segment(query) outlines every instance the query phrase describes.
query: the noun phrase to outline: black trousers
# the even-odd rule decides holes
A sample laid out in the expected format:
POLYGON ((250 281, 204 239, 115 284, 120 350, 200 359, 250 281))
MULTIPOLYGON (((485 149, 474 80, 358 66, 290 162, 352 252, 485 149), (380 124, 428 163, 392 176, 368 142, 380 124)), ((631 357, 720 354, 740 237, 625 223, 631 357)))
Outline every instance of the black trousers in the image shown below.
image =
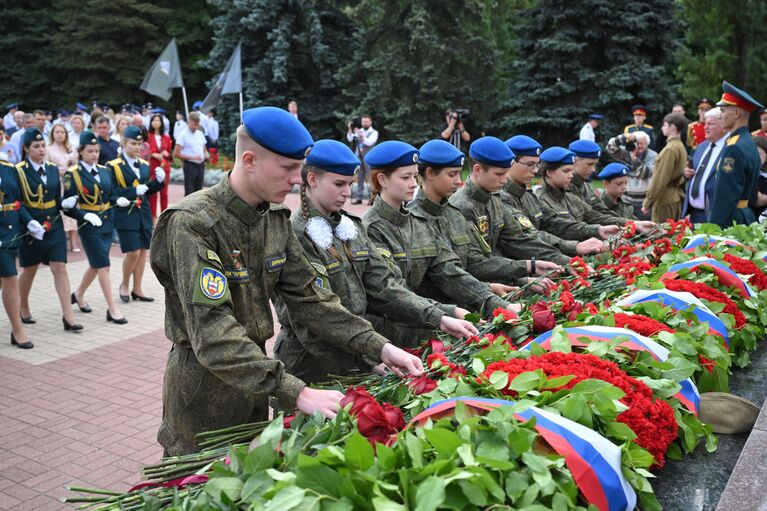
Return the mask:
POLYGON ((183 164, 185 196, 202 189, 203 188, 205 164, 203 163, 197 163, 189 161, 184 161, 183 164))

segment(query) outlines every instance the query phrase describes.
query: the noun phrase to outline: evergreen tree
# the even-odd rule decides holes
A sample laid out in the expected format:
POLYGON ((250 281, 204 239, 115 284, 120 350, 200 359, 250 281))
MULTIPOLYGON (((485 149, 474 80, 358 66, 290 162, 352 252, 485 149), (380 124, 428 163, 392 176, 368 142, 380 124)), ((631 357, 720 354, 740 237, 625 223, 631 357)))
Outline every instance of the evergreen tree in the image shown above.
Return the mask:
POLYGON ((350 114, 370 113, 383 136, 401 138, 415 144, 438 137, 444 123, 444 111, 449 108, 467 108, 471 111, 467 127, 475 138, 483 131, 489 129, 489 120, 495 113, 499 96, 500 63, 508 59, 510 35, 514 27, 515 12, 530 2, 519 0, 472 0, 468 2, 453 0, 425 0, 419 3, 400 0, 362 0, 350 11, 360 29, 354 41, 355 59, 344 70, 346 110, 350 114))
POLYGON ((617 3, 612 0, 586 0, 575 2, 564 0, 540 0, 539 4, 522 14, 526 25, 518 32, 521 36, 516 41, 518 58, 508 71, 508 97, 498 124, 499 132, 506 137, 520 132, 535 137, 545 145, 566 145, 575 138, 589 113, 601 113, 606 117, 600 129, 603 139, 618 133, 625 124, 631 123, 630 106, 635 103, 642 103, 648 106, 648 123, 652 124, 669 110, 675 98, 674 71, 675 61, 681 38, 676 1, 669 0, 617 3))
MULTIPOLYGON (((206 64, 211 74, 210 87, 221 71, 238 41, 242 41, 242 59, 244 108, 271 105, 286 108, 289 101, 298 101, 300 117, 315 138, 339 137, 335 112, 343 110, 337 71, 357 49, 352 46, 350 36, 354 29, 350 20, 329 0, 213 0, 213 4, 220 14, 212 20, 214 35, 213 49, 206 64)), ((218 110, 224 151, 231 152, 234 130, 239 123, 239 104, 235 95, 225 96, 218 110)))
POLYGON ((169 39, 159 22, 170 14, 169 10, 159 7, 154 4, 137 0, 111 0, 107 2, 99 0, 60 0, 56 5, 56 20, 59 28, 52 36, 51 48, 55 48, 49 72, 56 80, 48 79, 47 84, 56 93, 60 104, 67 105, 77 101, 99 100, 112 104, 130 102, 139 103, 148 97, 139 87, 147 70, 169 39))
POLYGON ((708 97, 715 100, 720 97, 722 79, 745 89, 763 103, 767 100, 767 44, 767 4, 762 0, 735 0, 725 3, 712 0, 682 0, 683 16, 687 23, 686 44, 682 52, 678 75, 681 82, 683 96, 692 106, 699 98, 708 97))

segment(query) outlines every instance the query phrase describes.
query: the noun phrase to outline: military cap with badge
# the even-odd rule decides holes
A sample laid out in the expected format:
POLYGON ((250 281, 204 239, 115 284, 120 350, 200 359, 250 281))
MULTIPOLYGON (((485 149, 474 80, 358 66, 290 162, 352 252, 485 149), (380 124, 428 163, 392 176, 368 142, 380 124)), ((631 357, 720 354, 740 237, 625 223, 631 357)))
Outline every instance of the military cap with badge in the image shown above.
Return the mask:
POLYGON ((419 150, 418 163, 440 168, 449 167, 462 167, 464 163, 465 159, 464 153, 451 144, 444 140, 439 139, 437 140, 431 140, 423 144, 419 150))

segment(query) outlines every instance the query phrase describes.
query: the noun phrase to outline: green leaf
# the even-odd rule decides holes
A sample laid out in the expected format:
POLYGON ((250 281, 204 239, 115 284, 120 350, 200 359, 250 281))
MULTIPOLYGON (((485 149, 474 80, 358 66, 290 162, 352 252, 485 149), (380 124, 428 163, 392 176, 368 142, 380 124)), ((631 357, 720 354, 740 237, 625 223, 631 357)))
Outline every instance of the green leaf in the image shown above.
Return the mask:
POLYGON ((444 428, 434 428, 432 429, 425 429, 424 432, 427 439, 439 454, 443 456, 449 456, 454 453, 456 449, 462 445, 461 438, 454 432, 444 428))
POLYGON ((416 492, 416 511, 435 511, 438 507, 444 503, 445 497, 445 485, 444 480, 439 477, 431 476, 418 485, 416 492))
POLYGON ((260 445, 269 445, 274 450, 276 450, 282 438, 282 434, 284 429, 282 413, 277 418, 272 421, 264 430, 259 437, 259 441, 260 445))
POLYGON ((408 454, 410 457, 414 468, 423 468, 423 450, 421 440, 413 434, 407 431, 404 436, 408 454))
POLYGON ((477 313, 469 313, 464 316, 464 320, 468 321, 475 324, 478 324, 482 319, 481 315, 477 313))
POLYGON ((522 393, 539 388, 543 374, 541 370, 534 371, 522 373, 516 376, 511 382, 508 387, 510 389, 522 393))
POLYGON ((661 376, 677 382, 681 381, 692 376, 699 367, 699 365, 685 358, 672 356, 666 362, 673 365, 673 369, 665 370, 661 371, 661 376))
POLYGON ((565 375, 546 380, 541 387, 541 389, 548 389, 557 388, 561 387, 565 385, 575 377, 574 375, 565 375))
MULTIPOLYGON (((295 485, 313 490, 321 494, 326 494, 338 497, 342 496, 339 492, 342 487, 349 481, 343 477, 335 470, 325 465, 319 464, 301 464, 300 461, 296 471, 295 485)), ((301 455, 301 458, 307 458, 307 455, 301 455)))
POLYGON ((478 375, 483 373, 485 369, 485 365, 483 361, 479 358, 477 357, 473 357, 471 366, 473 372, 478 375))
POLYGON ((397 455, 395 451, 391 448, 383 444, 378 443, 376 449, 376 453, 378 460, 378 465, 382 471, 389 471, 393 469, 396 465, 397 461, 397 455))
POLYGON ((348 465, 353 468, 364 471, 373 465, 374 461, 374 453, 373 448, 368 440, 362 436, 359 432, 355 431, 347 441, 344 451, 345 458, 348 465))
POLYGON ((621 422, 614 421, 607 424, 606 433, 609 437, 618 439, 626 441, 630 441, 636 439, 636 435, 630 427, 625 424, 621 422))
POLYGON ((505 389, 508 384, 508 380, 509 376, 508 373, 498 370, 500 371, 494 371, 489 377, 489 381, 494 389, 499 390, 505 389))
POLYGON ((267 489, 274 485, 274 480, 265 473, 266 472, 261 471, 250 476, 242 486, 240 499, 244 502, 248 502, 251 497, 257 497, 266 492, 267 489))
POLYGON ((270 510, 288 511, 293 509, 301 503, 306 493, 306 489, 301 489, 295 486, 288 486, 279 491, 266 505, 265 509, 270 510))
POLYGON ((373 498, 371 502, 375 511, 407 511, 407 508, 403 505, 396 502, 382 495, 380 495, 373 498))
POLYGON ((235 502, 240 500, 241 491, 243 487, 243 483, 242 480, 236 477, 217 477, 209 480, 204 486, 204 491, 213 497, 219 497, 223 492, 230 500, 235 502))
POLYGON ((458 483, 463 493, 471 504, 482 507, 486 506, 488 503, 487 495, 482 487, 468 480, 460 480, 458 483))
POLYGON ((520 472, 512 472, 507 475, 505 483, 505 491, 511 501, 516 503, 516 501, 524 492, 529 485, 529 479, 527 474, 520 472))

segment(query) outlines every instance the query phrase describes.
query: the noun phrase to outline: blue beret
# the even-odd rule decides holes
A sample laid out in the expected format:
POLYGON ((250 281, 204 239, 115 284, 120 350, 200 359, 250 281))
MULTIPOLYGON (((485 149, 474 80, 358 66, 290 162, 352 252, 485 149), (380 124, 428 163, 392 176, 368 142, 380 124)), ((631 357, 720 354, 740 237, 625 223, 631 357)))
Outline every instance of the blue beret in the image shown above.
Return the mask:
POLYGON ((27 128, 24 133, 22 137, 22 141, 23 145, 28 145, 34 142, 39 141, 43 141, 44 139, 43 135, 38 128, 27 128))
POLYGON ((193 103, 193 109, 197 109, 203 105, 203 101, 199 100, 198 100, 193 103))
POLYGON ((373 147, 364 157, 365 162, 372 168, 390 168, 408 166, 417 163, 419 154, 418 150, 410 144, 400 141, 386 141, 373 147))
POLYGON ((603 115, 599 114, 591 114, 587 117, 590 119, 596 120, 600 120, 603 119, 603 115))
POLYGON ((333 173, 348 176, 353 176, 360 168, 360 161, 350 149, 348 146, 335 140, 326 139, 317 141, 312 148, 311 152, 307 157, 306 164, 333 173))
POLYGON ((8 110, 13 109, 18 107, 18 104, 16 103, 10 103, 5 105, 8 110))
POLYGON ((534 139, 525 135, 517 135, 506 140, 506 145, 510 148, 516 157, 527 156, 540 156, 542 149, 542 145, 534 139))
POLYGON ((77 102, 75 106, 76 106, 76 109, 83 110, 87 110, 87 106, 80 102, 77 102))
POLYGON ((541 161, 548 163, 556 163, 564 165, 574 163, 575 159, 575 153, 563 147, 553 146, 543 151, 541 155, 541 161))
POLYGON ((88 130, 84 130, 84 131, 80 133, 79 140, 79 146, 93 145, 98 143, 97 139, 95 135, 92 131, 88 130))
POLYGON ((125 128, 121 136, 124 138, 135 140, 140 142, 143 141, 142 131, 139 127, 131 125, 125 128))
POLYGON ((750 113, 757 108, 761 109, 765 107, 755 99, 748 93, 734 86, 727 81, 723 81, 722 88, 723 92, 721 100, 715 106, 736 106, 745 110, 750 113))
POLYGON ((496 167, 506 168, 510 167, 515 157, 515 155, 509 147, 502 141, 495 137, 489 136, 485 136, 472 143, 470 147, 470 156, 475 160, 484 164, 496 167))
POLYGON ((599 145, 594 142, 587 140, 578 140, 571 143, 568 148, 578 157, 597 159, 601 156, 601 149, 599 145))
POLYGON ((464 163, 464 154, 452 144, 440 139, 431 140, 422 145, 419 151, 418 162, 438 167, 462 167, 464 163))
POLYGON ((274 107, 259 107, 245 110, 242 115, 243 126, 250 137, 259 144, 268 150, 285 157, 296 160, 302 160, 308 155, 313 143, 312 137, 303 125, 287 111, 274 107))
POLYGON ((598 175, 599 178, 604 180, 629 175, 629 171, 628 167, 624 164, 616 162, 613 162, 604 167, 604 168, 598 175))

